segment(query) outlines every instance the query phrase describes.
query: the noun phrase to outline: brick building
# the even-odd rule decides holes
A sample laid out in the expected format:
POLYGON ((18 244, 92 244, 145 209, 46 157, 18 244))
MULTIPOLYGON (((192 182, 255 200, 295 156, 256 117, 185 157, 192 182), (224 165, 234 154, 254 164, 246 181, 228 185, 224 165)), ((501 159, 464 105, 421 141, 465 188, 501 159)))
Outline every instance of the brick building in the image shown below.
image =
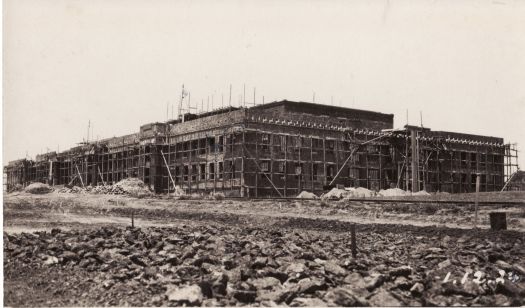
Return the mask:
POLYGON ((361 110, 301 102, 282 101, 246 108, 231 107, 202 114, 187 114, 181 119, 142 125, 136 134, 84 143, 61 153, 52 152, 37 156, 35 160, 16 160, 3 167, 8 191, 18 184, 25 185, 35 181, 58 185, 75 185, 79 186, 112 184, 126 177, 138 177, 158 193, 173 192, 175 184, 188 192, 203 192, 222 191, 228 196, 261 197, 293 197, 303 190, 319 193, 337 184, 367 188, 375 190, 397 187, 408 190, 444 191, 454 193, 475 191, 476 174, 481 174, 481 191, 497 191, 503 189, 505 178, 505 160, 509 145, 505 145, 502 138, 430 130, 424 127, 408 126, 398 129, 393 128, 393 115, 361 110))

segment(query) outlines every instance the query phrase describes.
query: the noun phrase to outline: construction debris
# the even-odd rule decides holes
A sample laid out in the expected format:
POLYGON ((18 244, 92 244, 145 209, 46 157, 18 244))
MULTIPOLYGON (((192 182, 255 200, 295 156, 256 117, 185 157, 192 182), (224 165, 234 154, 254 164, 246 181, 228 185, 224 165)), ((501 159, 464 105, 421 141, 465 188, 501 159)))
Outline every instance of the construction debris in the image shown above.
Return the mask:
POLYGON ((304 199, 319 199, 319 197, 313 193, 307 191, 303 191, 295 198, 304 199))
POLYGON ((411 194, 414 196, 428 196, 432 195, 424 190, 420 190, 422 191, 419 191, 411 194))
POLYGON ((40 183, 36 182, 38 183, 33 183, 27 186, 24 190, 25 192, 33 194, 45 194, 49 193, 53 191, 53 188, 46 184, 40 183))
POLYGON ((76 193, 81 194, 85 193, 104 194, 127 195, 140 198, 151 196, 152 192, 148 188, 140 179, 134 178, 126 178, 113 185, 103 186, 87 186, 83 188, 76 186, 69 188, 64 187, 57 190, 58 193, 76 193))
POLYGON ((342 199, 347 196, 351 195, 351 192, 347 190, 335 187, 328 192, 322 195, 321 194, 321 199, 324 200, 338 200, 342 199))
POLYGON ((378 196, 387 197, 407 196, 411 195, 411 193, 398 188, 389 188, 391 189, 381 190, 378 192, 378 196))

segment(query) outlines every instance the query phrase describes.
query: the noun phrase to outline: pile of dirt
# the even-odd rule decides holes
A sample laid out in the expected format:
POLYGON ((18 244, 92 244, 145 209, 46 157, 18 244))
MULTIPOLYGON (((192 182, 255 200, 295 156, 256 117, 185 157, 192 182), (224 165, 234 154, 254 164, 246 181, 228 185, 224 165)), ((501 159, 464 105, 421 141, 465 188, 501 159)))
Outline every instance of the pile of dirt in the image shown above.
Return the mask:
POLYGON ((341 189, 336 187, 334 188, 328 192, 322 195, 321 194, 321 199, 324 200, 339 200, 351 194, 351 192, 344 189, 341 189))
POLYGON ((396 188, 389 188, 391 189, 381 190, 378 193, 379 196, 386 197, 409 196, 411 195, 411 193, 406 191, 402 189, 396 188))
POLYGON ((414 196, 430 196, 431 194, 424 190, 419 191, 411 194, 414 196))
POLYGON ((37 194, 45 194, 49 193, 53 191, 53 188, 47 184, 36 182, 37 183, 33 183, 27 186, 24 190, 26 193, 37 194))
POLYGON ((307 191, 303 191, 295 198, 304 199, 319 199, 319 197, 313 193, 307 191))
MULTIPOLYGON (((365 198, 372 197, 376 196, 376 192, 362 187, 358 187, 350 190, 351 193, 353 197, 360 198, 365 198)), ((345 198, 349 198, 348 196, 345 198)))
POLYGON ((137 178, 126 178, 113 185, 97 186, 89 186, 83 187, 73 186, 72 188, 68 188, 64 187, 57 190, 58 193, 70 193, 83 194, 85 193, 102 194, 127 195, 140 198, 145 197, 151 196, 153 194, 149 189, 144 183, 144 182, 137 178))
POLYGON ((124 194, 136 197, 145 197, 150 196, 153 194, 141 179, 135 178, 126 178, 113 185, 113 189, 123 193, 124 194))

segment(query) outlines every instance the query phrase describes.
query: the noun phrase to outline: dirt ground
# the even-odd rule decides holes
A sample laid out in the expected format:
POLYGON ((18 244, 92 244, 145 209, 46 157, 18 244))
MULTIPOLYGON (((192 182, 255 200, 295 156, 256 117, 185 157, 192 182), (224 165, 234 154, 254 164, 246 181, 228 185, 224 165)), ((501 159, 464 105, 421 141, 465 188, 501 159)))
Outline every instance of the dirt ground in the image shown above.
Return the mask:
MULTIPOLYGON (((292 306, 361 305, 523 305, 525 296, 525 205, 480 205, 478 229, 474 230, 474 207, 470 205, 419 203, 365 203, 356 201, 276 200, 175 200, 162 197, 141 199, 112 195, 54 193, 42 195, 14 193, 4 197, 4 303, 10 306, 128 306, 191 305, 224 306, 248 305, 259 306, 288 305, 292 306), (495 232, 489 229, 488 212, 507 212, 508 231, 495 232), (356 225, 357 257, 352 256, 350 229, 356 225)), ((525 194, 514 193, 501 196, 487 195, 484 200, 524 201, 525 194)), ((469 201, 468 196, 458 196, 469 201)))

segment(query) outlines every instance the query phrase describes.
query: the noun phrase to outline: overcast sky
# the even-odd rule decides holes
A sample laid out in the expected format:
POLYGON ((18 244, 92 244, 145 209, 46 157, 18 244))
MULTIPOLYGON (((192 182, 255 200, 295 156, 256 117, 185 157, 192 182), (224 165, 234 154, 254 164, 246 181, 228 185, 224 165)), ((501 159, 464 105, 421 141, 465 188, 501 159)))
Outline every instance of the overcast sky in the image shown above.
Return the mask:
MULTIPOLYGON (((191 101, 206 108, 208 96, 218 107, 223 93, 227 104, 229 85, 233 85, 232 102, 237 105, 245 83, 247 100, 252 102, 254 86, 258 103, 286 99, 312 102, 314 91, 316 102, 395 114, 395 127, 404 126, 408 108, 410 124, 420 124, 419 111, 423 112, 423 124, 434 130, 444 130, 503 137, 505 141, 518 142, 522 151, 525 145, 525 1, 289 1, 123 1, 5 0, 4 5, 4 162, 37 154, 43 151, 69 148, 87 137, 88 119, 93 125, 93 137, 103 138, 136 132, 141 124, 166 120, 166 104, 177 103, 183 83, 191 94, 191 101)), ((525 164, 525 153, 521 153, 521 166, 525 164)))

